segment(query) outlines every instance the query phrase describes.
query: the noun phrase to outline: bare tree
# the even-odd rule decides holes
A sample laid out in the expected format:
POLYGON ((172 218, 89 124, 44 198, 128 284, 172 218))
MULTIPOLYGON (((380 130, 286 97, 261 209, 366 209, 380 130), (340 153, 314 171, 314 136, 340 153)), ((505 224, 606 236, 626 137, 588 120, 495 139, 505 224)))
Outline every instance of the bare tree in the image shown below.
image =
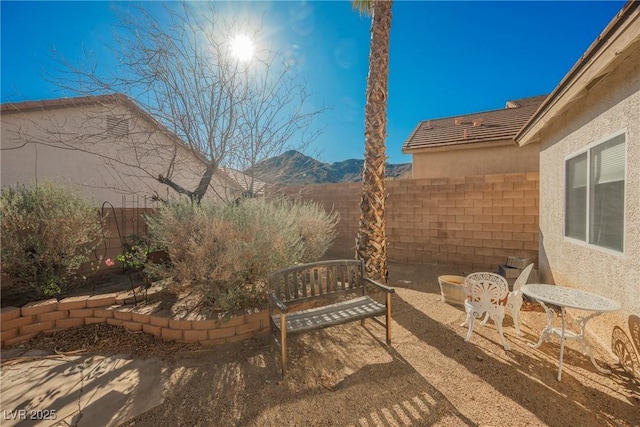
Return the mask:
MULTIPOLYGON (((290 66, 278 63, 278 53, 268 49, 259 49, 251 62, 244 62, 231 54, 229 47, 233 36, 250 32, 250 25, 221 18, 212 3, 180 4, 167 4, 161 12, 148 10, 149 4, 129 5, 119 11, 120 23, 115 32, 114 56, 120 64, 108 73, 103 73, 98 60, 90 66, 73 64, 61 57, 57 58, 64 67, 49 77, 65 89, 80 95, 115 93, 123 94, 132 99, 204 162, 199 181, 190 187, 176 179, 172 173, 181 168, 176 155, 165 156, 166 169, 154 178, 195 202, 200 201, 210 187, 214 174, 222 165, 242 170, 248 169, 259 161, 289 149, 301 149, 319 134, 312 127, 313 119, 324 110, 306 110, 307 95, 304 82, 299 81, 290 66)), ((141 147, 131 147, 129 154, 134 157, 125 159, 121 156, 112 160, 144 169, 141 147)), ((248 37, 260 42, 261 29, 254 28, 248 37)))

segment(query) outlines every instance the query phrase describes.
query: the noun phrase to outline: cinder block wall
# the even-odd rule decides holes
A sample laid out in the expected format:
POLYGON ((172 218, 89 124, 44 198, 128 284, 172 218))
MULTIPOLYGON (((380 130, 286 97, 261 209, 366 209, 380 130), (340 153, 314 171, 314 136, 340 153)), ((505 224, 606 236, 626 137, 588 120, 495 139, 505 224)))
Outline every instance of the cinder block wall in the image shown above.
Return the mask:
MULTIPOLYGON (((485 269, 496 271, 499 264, 505 263, 508 256, 520 256, 529 258, 537 263, 539 234, 538 223, 539 201, 539 174, 535 172, 460 177, 386 181, 388 194, 386 217, 388 245, 388 259, 393 262, 410 263, 438 263, 459 265, 476 270, 485 269)), ((361 188, 361 183, 341 183, 316 185, 301 187, 287 187, 278 189, 285 194, 319 202, 328 210, 334 209, 340 213, 341 220, 337 227, 338 235, 333 246, 327 254, 327 258, 353 258, 360 211, 359 207, 361 188)))

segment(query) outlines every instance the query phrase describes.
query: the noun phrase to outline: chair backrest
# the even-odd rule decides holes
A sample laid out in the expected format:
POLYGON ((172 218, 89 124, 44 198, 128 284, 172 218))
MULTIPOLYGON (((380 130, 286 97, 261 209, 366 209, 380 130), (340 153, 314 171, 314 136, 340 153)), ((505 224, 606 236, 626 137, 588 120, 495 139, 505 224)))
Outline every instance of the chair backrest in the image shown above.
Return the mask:
POLYGON ((495 273, 485 272, 471 273, 465 278, 464 287, 467 299, 475 305, 479 304, 484 310, 488 310, 491 306, 506 305, 509 290, 508 283, 505 278, 495 273))
POLYGON ((291 302, 298 302, 342 294, 352 293, 367 294, 364 279, 364 262, 360 260, 330 260, 298 265, 271 273, 268 278, 269 290, 275 294, 280 300, 286 303, 291 302))
POLYGON ((520 274, 514 283, 513 287, 513 291, 516 291, 520 289, 522 285, 526 284, 531 272, 533 268, 533 263, 527 266, 520 274))

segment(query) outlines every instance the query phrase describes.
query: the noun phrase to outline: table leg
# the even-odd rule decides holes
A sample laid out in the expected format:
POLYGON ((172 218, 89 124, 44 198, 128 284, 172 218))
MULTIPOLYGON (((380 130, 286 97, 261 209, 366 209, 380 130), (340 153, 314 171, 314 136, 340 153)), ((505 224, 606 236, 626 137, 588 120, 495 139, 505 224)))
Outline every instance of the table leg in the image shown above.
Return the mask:
POLYGON ((565 308, 561 306, 561 338, 559 360, 559 367, 557 379, 559 381, 561 381, 562 368, 563 360, 563 355, 565 340, 565 308))
POLYGON ((598 366, 593 355, 591 346, 588 342, 584 337, 586 324, 588 320, 602 314, 601 312, 597 312, 585 317, 577 319, 580 327, 580 332, 577 337, 578 344, 583 354, 587 355, 591 361, 594 366, 599 372, 608 374, 612 372, 607 369, 602 368, 598 366))
POLYGON ((553 319, 555 314, 553 310, 547 307, 542 301, 538 301, 546 312, 546 325, 542 332, 538 341, 536 344, 528 343, 528 346, 532 348, 537 348, 552 335, 553 331, 553 319))
POLYGON ((598 366, 593 355, 592 349, 585 337, 585 328, 588 320, 602 314, 601 312, 596 312, 584 317, 577 319, 580 329, 579 333, 571 333, 568 337, 566 331, 565 308, 561 306, 561 318, 562 324, 559 333, 557 328, 553 328, 553 320, 555 313, 552 309, 546 306, 543 302, 538 301, 546 311, 547 319, 547 323, 541 334, 539 341, 535 345, 529 342, 528 346, 532 348, 537 348, 551 336, 555 334, 559 336, 560 340, 559 369, 557 379, 561 380, 564 350, 564 344, 566 339, 576 339, 581 352, 589 357, 590 361, 597 370, 602 373, 611 373, 611 371, 598 366))

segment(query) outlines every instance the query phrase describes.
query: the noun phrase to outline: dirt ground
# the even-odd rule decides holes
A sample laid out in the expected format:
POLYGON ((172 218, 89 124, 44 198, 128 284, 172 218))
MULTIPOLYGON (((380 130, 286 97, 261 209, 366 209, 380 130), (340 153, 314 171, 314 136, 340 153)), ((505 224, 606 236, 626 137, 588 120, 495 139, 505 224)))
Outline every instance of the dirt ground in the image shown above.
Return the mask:
POLYGON ((476 326, 470 343, 465 343, 464 309, 441 302, 437 276, 441 274, 467 274, 438 266, 411 266, 394 264, 390 266, 390 284, 398 291, 393 298, 393 343, 387 347, 384 328, 369 320, 364 328, 358 322, 293 337, 289 341, 289 370, 286 380, 281 380, 278 354, 269 352, 268 336, 210 349, 161 341, 143 334, 132 335, 121 329, 101 325, 99 341, 95 330, 80 329, 57 334, 56 343, 48 343, 66 351, 82 348, 101 354, 128 352, 139 358, 162 357, 172 367, 157 384, 164 389, 164 403, 126 423, 122 426, 435 426, 543 426, 640 426, 640 384, 626 373, 607 352, 595 347, 596 360, 601 366, 612 369, 612 374, 602 374, 570 343, 566 346, 562 382, 557 381, 559 342, 545 343, 537 349, 528 348, 527 343, 536 341, 544 325, 544 314, 539 310, 522 311, 524 337, 516 336, 510 315, 504 321, 505 335, 512 349, 508 353, 503 349, 494 325, 476 326))

